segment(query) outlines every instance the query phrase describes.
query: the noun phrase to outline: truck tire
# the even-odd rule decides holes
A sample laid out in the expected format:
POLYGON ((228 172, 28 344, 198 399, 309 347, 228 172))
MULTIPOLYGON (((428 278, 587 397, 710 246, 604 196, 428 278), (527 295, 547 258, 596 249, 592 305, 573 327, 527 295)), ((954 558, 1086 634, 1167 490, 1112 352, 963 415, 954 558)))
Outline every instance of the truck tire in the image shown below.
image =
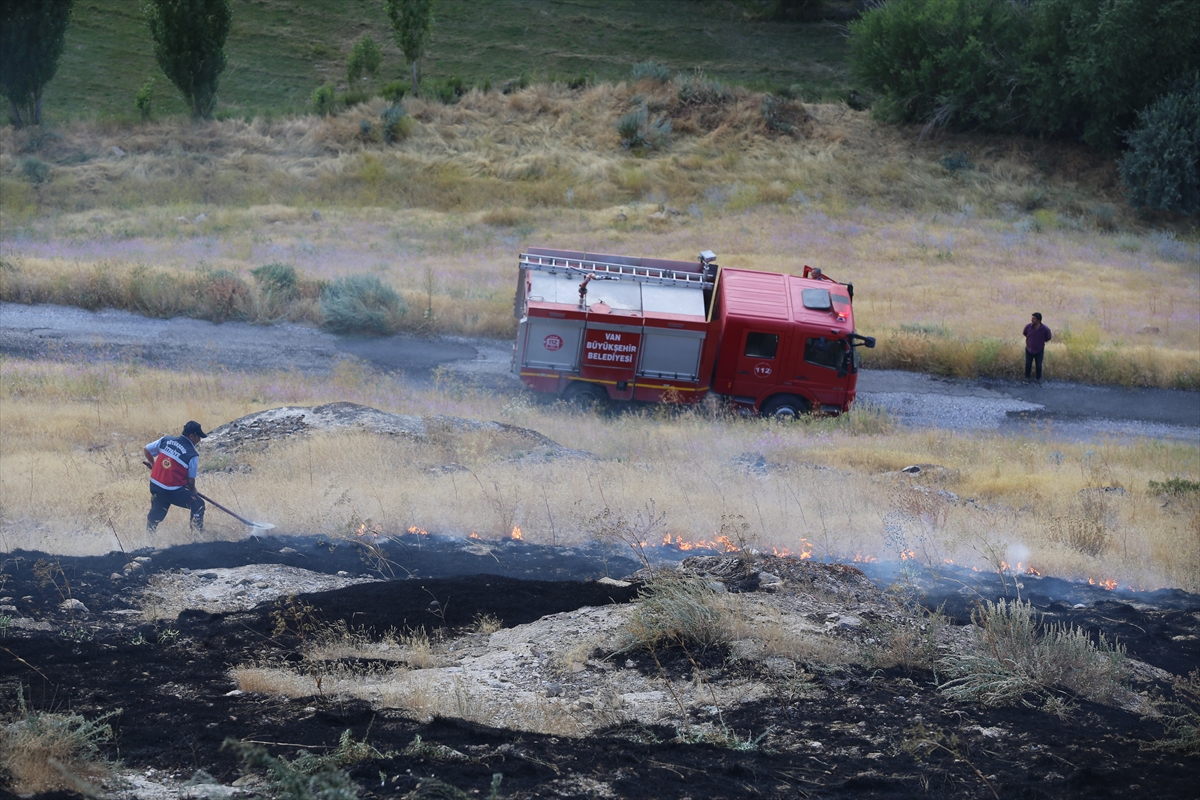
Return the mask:
POLYGON ((582 409, 594 409, 603 405, 608 398, 603 388, 595 384, 582 381, 572 381, 562 395, 563 400, 582 409))
POLYGON ((780 420, 795 420, 801 415, 809 412, 810 408, 808 402, 802 398, 792 395, 774 395, 762 405, 761 412, 763 416, 780 420))

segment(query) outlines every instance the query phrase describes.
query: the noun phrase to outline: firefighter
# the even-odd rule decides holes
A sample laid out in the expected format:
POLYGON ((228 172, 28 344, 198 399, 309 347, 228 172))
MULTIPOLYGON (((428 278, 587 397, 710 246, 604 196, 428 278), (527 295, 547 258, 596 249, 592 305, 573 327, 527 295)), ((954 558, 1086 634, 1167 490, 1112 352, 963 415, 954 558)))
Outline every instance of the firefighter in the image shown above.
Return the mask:
POLYGON ((205 502, 197 493, 195 484, 198 468, 198 455, 196 447, 207 435, 197 421, 187 421, 180 436, 165 436, 145 446, 145 463, 151 467, 150 486, 151 506, 147 519, 147 533, 154 533, 172 505, 190 509, 189 527, 197 532, 203 530, 205 509, 205 502))

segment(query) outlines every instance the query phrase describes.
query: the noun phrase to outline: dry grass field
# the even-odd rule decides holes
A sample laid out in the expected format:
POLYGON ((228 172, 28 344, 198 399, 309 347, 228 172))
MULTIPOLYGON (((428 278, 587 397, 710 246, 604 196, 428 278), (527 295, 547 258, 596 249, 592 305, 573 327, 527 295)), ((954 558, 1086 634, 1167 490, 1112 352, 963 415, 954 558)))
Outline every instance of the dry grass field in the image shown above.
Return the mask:
MULTIPOLYGON (((152 540, 144 532, 147 492, 141 445, 192 417, 214 426, 266 408, 347 400, 398 413, 494 419, 537 430, 567 447, 589 451, 596 458, 545 460, 504 434, 433 429, 423 442, 354 434, 319 434, 276 442, 263 451, 219 457, 202 452, 200 490, 249 517, 272 521, 282 533, 349 535, 365 529, 391 535, 413 528, 493 540, 518 535, 535 544, 584 544, 607 537, 625 553, 631 537, 647 542, 710 543, 826 558, 955 563, 991 570, 1010 567, 1142 588, 1173 586, 1200 591, 1200 500, 1195 493, 1163 494, 1149 483, 1200 479, 1200 457, 1193 443, 1159 440, 1073 444, 1033 438, 897 429, 866 407, 844 417, 792 426, 715 416, 707 409, 599 416, 531 403, 518 395, 499 408, 494 396, 445 382, 435 391, 415 391, 386 378, 348 366, 331 379, 306 379, 294 374, 259 375, 161 372, 109 364, 78 366, 5 359, 0 364, 0 421, 5 435, 0 460, 0 548, 84 554, 193 541, 183 514, 170 515, 152 540), (897 472, 911 463, 926 465, 916 478, 897 472)), ((206 538, 240 539, 245 528, 211 508, 206 538)))
MULTIPOLYGON (((408 306, 403 329, 509 337, 515 256, 527 244, 682 258, 713 248, 726 266, 797 272, 808 263, 855 284, 859 329, 880 339, 869 364, 955 375, 1015 375, 1020 366, 1020 328, 1037 309, 1056 332, 1047 363, 1054 378, 1184 388, 1200 386, 1200 263, 1193 229, 1150 229, 1120 206, 1111 162, 1055 145, 976 137, 917 142, 913 132, 883 127, 844 106, 782 102, 764 114, 763 95, 695 76, 579 89, 545 83, 508 94, 472 91, 454 105, 409 99, 410 133, 398 144, 381 144, 379 99, 333 117, 148 123, 78 121, 51 135, 0 130, 2 299, 122 307, 164 317, 182 312, 207 275, 235 288, 223 313, 260 322, 321 319, 313 290, 281 306, 253 293, 250 270, 266 263, 290 264, 311 287, 349 275, 377 275, 402 293, 408 306), (622 148, 615 122, 639 107, 673 123, 671 142, 650 149, 622 148), (30 158, 49 165, 44 181, 34 181, 30 158)), ((329 532, 371 520, 388 530, 423 529, 569 543, 593 536, 608 518, 662 517, 647 535, 692 543, 737 535, 757 548, 826 557, 968 562, 983 568, 1020 564, 1080 578, 1200 589, 1200 542, 1195 499, 1159 497, 1149 482, 1199 477, 1200 459, 1194 445, 1157 441, 1081 444, 898 430, 869 410, 788 430, 760 421, 713 419, 710 412, 581 416, 516 400, 498 409, 494 399, 450 383, 423 394, 349 366, 331 382, 290 375, 165 374, 103 363, 79 367, 5 360, 1 384, 3 546, 96 551, 144 546, 141 444, 192 417, 213 425, 276 405, 350 401, 398 412, 498 419, 532 428, 599 459, 548 463, 510 459, 512 443, 475 435, 388 445, 385 470, 363 471, 374 442, 338 436, 280 444, 244 464, 207 463, 204 483, 214 496, 295 532, 329 532), (895 471, 911 463, 932 464, 916 485, 895 471), (744 452, 773 465, 761 476, 737 463, 744 452), (427 469, 447 462, 466 469, 450 473, 427 469)), ((216 535, 240 536, 238 530, 212 517, 216 535)))
MULTIPOLYGON (((543 84, 510 94, 471 92, 455 105, 409 99, 412 135, 390 147, 379 140, 380 100, 325 118, 127 125, 104 121, 78 122, 51 136, 0 130, 0 221, 4 226, 0 296, 7 300, 117 306, 167 316, 185 305, 169 290, 199 276, 230 273, 250 283, 249 270, 267 263, 288 263, 314 283, 361 273, 377 275, 400 291, 409 305, 407 329, 506 337, 514 330, 511 301, 515 256, 527 244, 684 258, 712 248, 726 266, 797 272, 807 263, 857 285, 858 328, 881 339, 868 364, 954 375, 1015 376, 1021 365, 1021 327, 1039 309, 1056 335, 1049 356, 1054 376, 1090 382, 1189 388, 1200 386, 1200 254, 1193 229, 1150 229, 1121 206, 1112 162, 1054 145, 975 137, 916 143, 913 132, 887 128, 843 106, 785 103, 767 116, 761 95, 732 87, 703 102, 684 102, 674 83, 606 84, 581 90, 543 84), (663 149, 624 150, 614 123, 638 107, 673 123, 672 141, 663 149), (49 165, 44 182, 24 177, 30 158, 49 165)), ((235 313, 264 321, 282 316, 320 321, 312 299, 282 309, 248 302, 235 313)))

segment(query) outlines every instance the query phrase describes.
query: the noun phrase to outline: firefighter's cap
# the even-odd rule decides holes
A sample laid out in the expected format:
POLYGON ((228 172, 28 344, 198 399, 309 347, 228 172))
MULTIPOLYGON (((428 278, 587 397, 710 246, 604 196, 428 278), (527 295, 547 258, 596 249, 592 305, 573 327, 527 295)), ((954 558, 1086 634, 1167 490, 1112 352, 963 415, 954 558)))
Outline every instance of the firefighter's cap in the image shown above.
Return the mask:
POLYGON ((200 423, 193 421, 188 421, 185 425, 182 432, 183 436, 197 435, 201 438, 207 438, 207 434, 202 429, 200 423))

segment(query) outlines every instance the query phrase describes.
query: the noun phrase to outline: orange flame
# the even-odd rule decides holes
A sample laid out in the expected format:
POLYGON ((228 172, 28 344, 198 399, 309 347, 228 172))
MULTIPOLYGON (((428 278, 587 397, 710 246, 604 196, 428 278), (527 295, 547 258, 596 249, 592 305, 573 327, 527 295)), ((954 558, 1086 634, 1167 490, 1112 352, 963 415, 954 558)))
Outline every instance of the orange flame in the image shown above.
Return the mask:
POLYGON ((1116 588, 1118 584, 1116 580, 1112 579, 1102 579, 1098 581, 1094 579, 1088 578, 1089 585, 1098 586, 1110 591, 1116 588))
POLYGON ((426 536, 429 534, 425 529, 413 526, 408 529, 408 533, 417 535, 426 536))
POLYGON ((900 552, 900 558, 902 561, 907 560, 915 560, 916 556, 915 551, 911 550, 905 550, 900 552))
POLYGON ((511 535, 512 540, 516 540, 519 541, 523 539, 522 530, 518 527, 514 525, 511 535))
POLYGON ((469 538, 474 539, 479 539, 481 538, 479 534, 475 532, 472 532, 469 534, 469 538))

